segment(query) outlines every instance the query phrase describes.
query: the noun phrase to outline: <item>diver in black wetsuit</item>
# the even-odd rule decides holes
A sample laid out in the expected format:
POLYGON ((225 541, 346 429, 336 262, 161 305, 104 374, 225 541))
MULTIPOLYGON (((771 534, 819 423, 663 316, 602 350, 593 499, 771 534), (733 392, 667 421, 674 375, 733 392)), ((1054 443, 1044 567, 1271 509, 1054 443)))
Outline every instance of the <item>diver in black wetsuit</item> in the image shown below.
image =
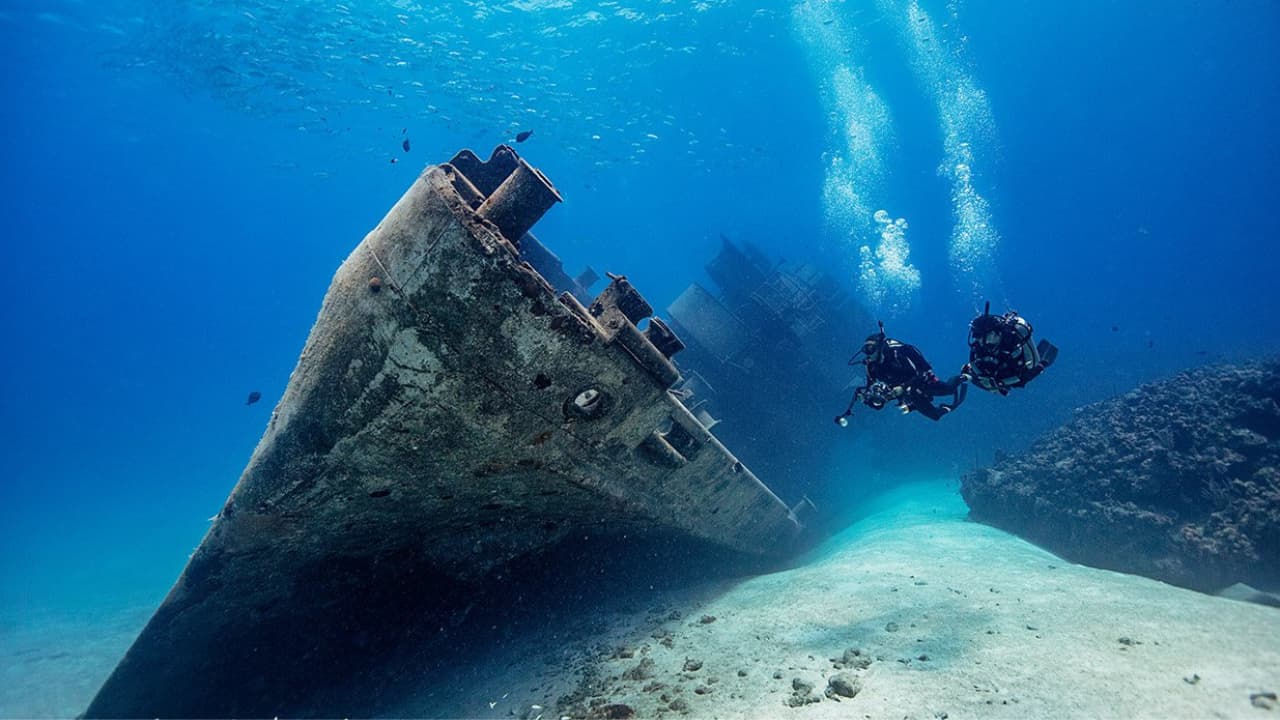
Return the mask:
POLYGON ((1010 389, 1024 386, 1043 372, 1057 358, 1058 348, 1042 338, 1038 344, 1032 344, 1032 326, 1012 309, 1000 316, 990 314, 990 305, 988 301, 982 314, 971 320, 968 342, 970 347, 970 359, 961 372, 975 384, 986 391, 1007 395, 1010 389))
POLYGON ((967 378, 962 374, 945 381, 938 378, 918 348, 887 337, 881 324, 879 333, 869 336, 860 351, 850 361, 850 365, 865 364, 867 380, 865 385, 856 389, 845 413, 834 420, 844 427, 858 400, 875 410, 880 410, 891 400, 896 400, 904 413, 914 411, 936 421, 963 403, 967 389, 967 378), (949 394, 954 397, 951 403, 934 406, 933 398, 949 394))

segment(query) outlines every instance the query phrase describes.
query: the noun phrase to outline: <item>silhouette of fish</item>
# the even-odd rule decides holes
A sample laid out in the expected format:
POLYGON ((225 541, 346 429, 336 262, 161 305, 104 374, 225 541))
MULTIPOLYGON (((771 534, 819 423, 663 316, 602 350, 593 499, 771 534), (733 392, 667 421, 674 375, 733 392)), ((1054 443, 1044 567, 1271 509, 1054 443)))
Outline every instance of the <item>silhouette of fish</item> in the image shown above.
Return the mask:
POLYGON ((402 147, 405 152, 410 152, 410 140, 407 138, 405 138, 402 143, 402 147))
POLYGON ((525 130, 527 131, 522 131, 516 135, 515 140, 518 143, 522 143, 528 139, 534 132, 530 130, 525 130))
POLYGON ((261 393, 258 391, 251 391, 248 396, 247 400, 246 405, 251 405, 257 403, 261 398, 261 393))

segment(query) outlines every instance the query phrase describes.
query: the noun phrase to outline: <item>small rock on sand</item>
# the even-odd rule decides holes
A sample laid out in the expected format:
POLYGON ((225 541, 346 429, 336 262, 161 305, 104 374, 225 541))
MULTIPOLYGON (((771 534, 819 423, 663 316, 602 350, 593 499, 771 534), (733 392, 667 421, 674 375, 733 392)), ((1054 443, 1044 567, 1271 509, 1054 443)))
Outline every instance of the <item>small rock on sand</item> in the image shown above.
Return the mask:
POLYGON ((692 672, 701 669, 703 664, 701 660, 687 658, 683 666, 683 670, 687 672, 692 672))
POLYGON ((861 689, 860 681, 853 674, 845 672, 833 674, 828 680, 828 686, 826 690, 826 696, 837 700, 838 697, 851 698, 855 697, 861 689))
POLYGON ((1250 694, 1250 702, 1254 707, 1266 710, 1271 710, 1277 708, 1277 694, 1274 692, 1265 691, 1250 694))
POLYGON ((669 703, 668 708, 671 710, 683 713, 687 713, 689 710, 689 705, 683 698, 676 698, 669 703))
POLYGON ((873 659, 868 655, 863 655, 859 648, 848 648, 844 652, 841 658, 832 662, 837 669, 845 669, 866 670, 871 664, 873 659))
POLYGON ((809 704, 816 703, 821 701, 820 697, 815 694, 802 695, 794 693, 786 699, 785 704, 790 707, 800 707, 809 704))
POLYGON ((601 707, 596 713, 597 717, 603 718, 607 720, 628 720, 635 717, 635 710, 626 704, 609 704, 601 707))
POLYGON ((898 623, 892 621, 887 623, 885 627, 885 632, 897 632, 899 629, 898 623))
POLYGON ((797 677, 792 680, 793 693, 783 702, 790 707, 799 707, 810 704, 821 702, 822 697, 813 691, 813 684, 797 677))
POLYGON ((637 681, 651 679, 654 675, 654 670, 655 662, 649 658, 642 658, 637 665, 627 670, 621 676, 625 680, 637 681))
POLYGON ((699 621, 702 624, 709 624, 715 622, 716 617, 711 615, 703 615, 699 621))

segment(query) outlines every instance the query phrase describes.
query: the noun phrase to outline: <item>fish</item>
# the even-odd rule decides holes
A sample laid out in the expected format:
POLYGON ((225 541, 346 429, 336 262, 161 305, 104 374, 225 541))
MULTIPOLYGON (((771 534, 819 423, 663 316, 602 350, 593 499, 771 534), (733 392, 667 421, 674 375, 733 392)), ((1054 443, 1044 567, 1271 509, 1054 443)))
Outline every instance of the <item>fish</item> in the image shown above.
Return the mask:
POLYGON ((258 391, 251 391, 248 395, 246 405, 251 405, 257 403, 261 398, 261 393, 258 391))
POLYGON ((1114 332, 1119 332, 1120 329, 1118 325, 1112 325, 1111 327, 1111 331, 1114 332))
POLYGON ((515 141, 518 143, 522 143, 528 139, 534 132, 530 130, 526 130, 518 133, 515 137, 515 141))
POLYGON ((395 164, 398 162, 396 158, 394 157, 393 156, 390 160, 390 164, 395 164))
POLYGON ((402 142, 402 147, 405 152, 410 152, 410 140, 406 137, 402 142))

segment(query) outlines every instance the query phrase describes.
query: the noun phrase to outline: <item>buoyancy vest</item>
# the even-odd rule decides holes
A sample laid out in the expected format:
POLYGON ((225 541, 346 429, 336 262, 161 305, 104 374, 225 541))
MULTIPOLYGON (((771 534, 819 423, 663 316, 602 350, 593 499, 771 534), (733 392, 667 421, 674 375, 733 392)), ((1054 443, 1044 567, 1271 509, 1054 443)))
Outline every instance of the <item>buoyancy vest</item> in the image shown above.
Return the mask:
POLYGON ((921 378, 927 377, 932 368, 917 347, 888 338, 882 348, 880 360, 866 364, 870 381, 882 380, 891 386, 906 386, 921 378))
POLYGON ((973 382, 986 390, 1007 393, 1007 388, 1021 385, 1021 379, 1035 367, 1039 361, 1038 354, 1032 341, 1033 328, 1029 322, 1012 310, 1001 316, 985 314, 971 321, 969 337, 970 353, 969 366, 973 374, 973 382), (988 338, 994 332, 997 336, 995 343, 988 342, 988 338))

